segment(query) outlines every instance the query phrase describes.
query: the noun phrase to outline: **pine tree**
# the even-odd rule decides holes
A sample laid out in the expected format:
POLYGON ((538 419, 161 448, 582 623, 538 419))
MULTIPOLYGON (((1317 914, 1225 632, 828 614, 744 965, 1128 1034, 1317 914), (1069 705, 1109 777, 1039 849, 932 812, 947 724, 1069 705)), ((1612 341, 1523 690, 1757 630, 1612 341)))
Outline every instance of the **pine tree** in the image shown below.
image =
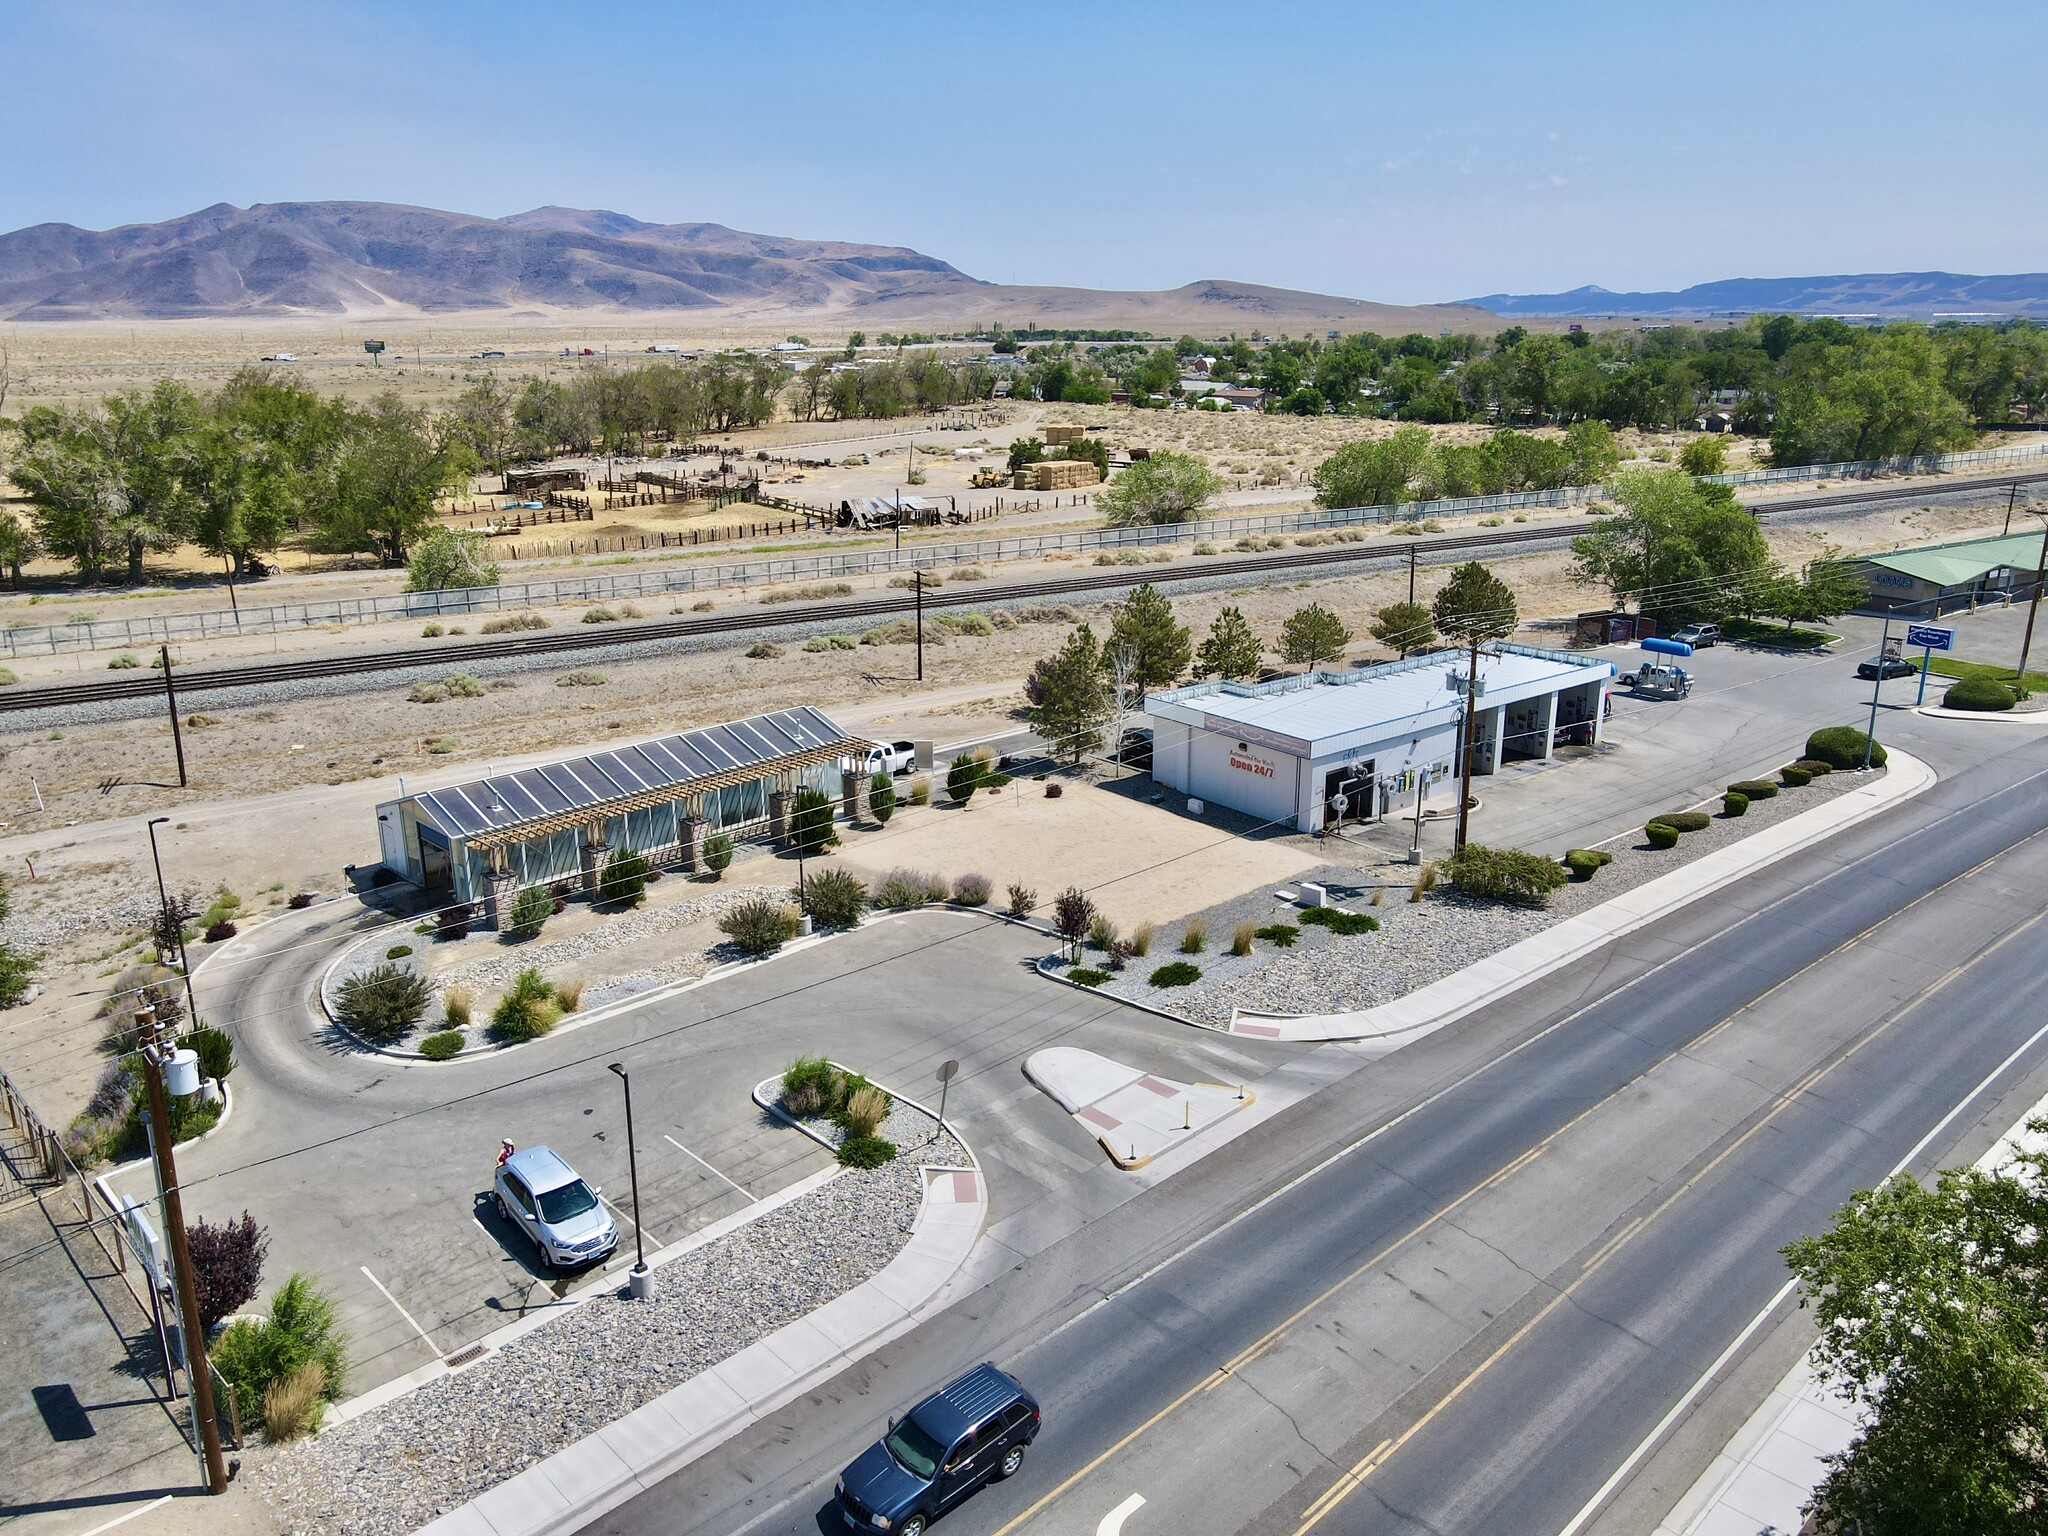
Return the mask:
POLYGON ((1436 641, 1437 633, 1430 610, 1417 603, 1395 602, 1379 609, 1370 629, 1371 634, 1384 645, 1398 650, 1404 658, 1412 652, 1426 649, 1436 641))
POLYGON ((1148 583, 1140 585, 1114 612, 1106 649, 1111 653, 1128 652, 1131 658, 1129 683, 1138 690, 1151 690, 1176 683, 1189 666, 1191 651, 1189 630, 1176 620, 1169 600, 1148 583))
POLYGON ((1283 624, 1278 649, 1284 661, 1313 667, 1320 661, 1336 659, 1353 637, 1351 631, 1331 612, 1318 604, 1311 604, 1293 613, 1283 624))
POLYGON ((1501 639, 1512 633, 1519 619, 1513 591, 1479 562, 1468 562, 1456 568, 1449 583, 1436 596, 1431 607, 1435 625, 1444 636, 1464 644, 1469 651, 1462 744, 1458 822, 1453 851, 1463 854, 1467 843, 1475 735, 1472 725, 1476 712, 1480 645, 1485 641, 1501 639))
POLYGON ((1261 661, 1261 644, 1239 608, 1226 605, 1216 617, 1208 634, 1196 652, 1195 671, 1198 677, 1219 677, 1231 680, 1247 680, 1257 675, 1261 661))
POLYGON ((1040 670, 1043 698, 1028 710, 1033 725, 1055 754, 1075 764, 1100 745, 1100 731, 1112 714, 1112 706, 1102 650, 1089 624, 1078 625, 1058 652, 1040 670))

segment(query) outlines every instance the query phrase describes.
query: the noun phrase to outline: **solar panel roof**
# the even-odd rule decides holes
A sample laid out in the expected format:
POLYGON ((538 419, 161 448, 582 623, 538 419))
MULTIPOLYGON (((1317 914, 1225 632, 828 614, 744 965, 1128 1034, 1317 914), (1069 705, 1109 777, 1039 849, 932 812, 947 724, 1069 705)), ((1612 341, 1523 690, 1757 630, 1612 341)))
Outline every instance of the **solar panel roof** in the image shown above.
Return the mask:
POLYGON ((852 739, 817 708, 802 706, 428 791, 412 797, 419 815, 452 836, 469 837, 673 785, 679 787, 723 771, 767 764, 798 753, 852 739))

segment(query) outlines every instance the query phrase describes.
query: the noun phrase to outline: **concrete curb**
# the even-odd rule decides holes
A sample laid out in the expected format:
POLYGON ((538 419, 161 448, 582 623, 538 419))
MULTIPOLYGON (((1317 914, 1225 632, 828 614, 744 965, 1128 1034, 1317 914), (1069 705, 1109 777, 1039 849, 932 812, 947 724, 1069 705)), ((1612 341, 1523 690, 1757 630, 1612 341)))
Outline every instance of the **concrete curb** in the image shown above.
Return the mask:
POLYGON ((1885 776, 1633 889, 1592 910, 1558 924, 1392 1002, 1369 1009, 1318 1015, 1266 1015, 1236 1009, 1228 1032, 1250 1037, 1292 1041, 1371 1041, 1391 1050, 1466 1016, 1624 936, 1736 881, 1928 789, 1935 781, 1934 772, 1919 760, 1892 748, 1885 776))
POLYGON ((1034 963, 1034 967, 1041 976, 1058 984, 1122 1005, 1138 1009, 1180 1025, 1216 1032, 1229 1033, 1218 1027, 1146 1002, 1103 991, 1072 980, 1063 973, 1064 969, 1081 964, 1048 954, 1034 963))
POLYGON ((1949 709, 1941 706, 1928 705, 1916 707, 1915 713, 1928 718, 1965 721, 1977 723, 1996 724, 2048 725, 2048 710, 2018 711, 1973 711, 1949 709))
POLYGON ((949 1290, 977 1245, 988 1211, 987 1182, 977 1168, 926 1167, 923 1200, 907 1246, 874 1277, 594 1433, 527 1469, 423 1528, 435 1536, 566 1536, 664 1480, 742 1429, 814 1388, 951 1303, 949 1290))

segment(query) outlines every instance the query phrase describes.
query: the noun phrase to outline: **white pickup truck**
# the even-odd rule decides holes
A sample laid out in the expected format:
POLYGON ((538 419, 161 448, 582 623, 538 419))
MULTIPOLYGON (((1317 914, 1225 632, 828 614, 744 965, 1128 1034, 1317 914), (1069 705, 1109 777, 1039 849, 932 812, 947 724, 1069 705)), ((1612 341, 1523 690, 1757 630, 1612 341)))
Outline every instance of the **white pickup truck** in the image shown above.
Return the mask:
POLYGON ((914 766, 916 759, 915 743, 907 740, 901 740, 871 747, 866 757, 865 770, 868 774, 885 773, 894 776, 908 771, 914 766))

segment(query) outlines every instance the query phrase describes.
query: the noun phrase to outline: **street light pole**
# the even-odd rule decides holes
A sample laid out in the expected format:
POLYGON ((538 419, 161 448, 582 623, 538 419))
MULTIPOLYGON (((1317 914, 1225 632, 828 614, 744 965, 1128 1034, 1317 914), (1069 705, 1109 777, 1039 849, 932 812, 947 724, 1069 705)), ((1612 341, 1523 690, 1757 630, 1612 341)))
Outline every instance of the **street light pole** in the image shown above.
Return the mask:
POLYGON ((2024 689, 2027 667, 2036 620, 2041 602, 2044 578, 2048 578, 2048 513, 2029 509, 2031 514, 2043 518, 2044 524, 2042 554, 2037 563, 2033 592, 2015 681, 2019 689, 2024 689))
POLYGON ((633 1122, 629 1074, 621 1062, 613 1062, 607 1068, 622 1082, 628 1139, 629 1169, 635 1232, 636 1264, 629 1277, 629 1286, 635 1299, 645 1299, 652 1293, 651 1278, 645 1259, 637 1175, 637 1156, 633 1122))
POLYGON ((1868 729, 1866 733, 1866 746, 1862 767, 1865 772, 1869 770, 1873 753, 1874 735, 1881 687, 1889 651, 1889 634, 1890 618, 1887 614, 1882 634, 1880 648, 1876 662, 1868 729))
MULTIPOLYGON (((175 924, 178 952, 187 1002, 189 1027, 196 1029, 200 1024, 191 978, 191 969, 185 946, 182 919, 178 919, 175 924)), ((171 909, 163 876, 155 829, 158 825, 168 823, 170 819, 166 815, 149 820, 147 827, 160 899, 160 913, 169 914, 171 909)))

